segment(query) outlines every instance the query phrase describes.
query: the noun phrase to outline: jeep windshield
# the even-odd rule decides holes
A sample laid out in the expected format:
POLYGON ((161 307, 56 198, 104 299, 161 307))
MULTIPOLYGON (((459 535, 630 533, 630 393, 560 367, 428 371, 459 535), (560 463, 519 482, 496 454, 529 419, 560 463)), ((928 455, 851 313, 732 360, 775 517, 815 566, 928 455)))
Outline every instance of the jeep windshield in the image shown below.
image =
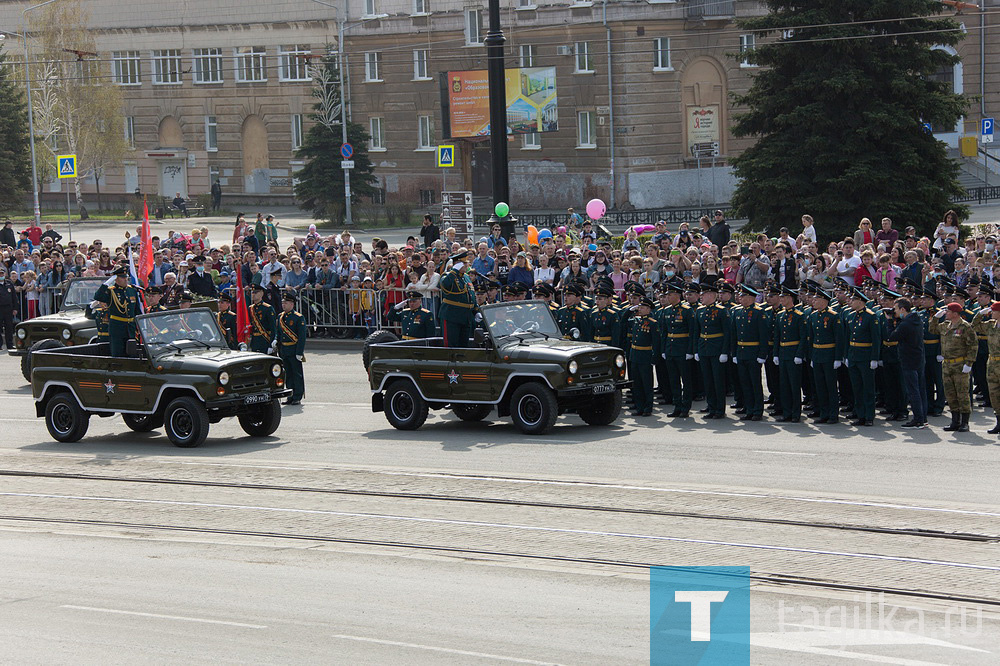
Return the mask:
POLYGON ((543 337, 563 338, 563 337, 546 303, 539 301, 518 301, 498 307, 491 307, 483 310, 483 316, 491 335, 495 339, 511 336, 526 334, 537 335, 543 337))
POLYGON ((77 307, 83 307, 91 303, 94 299, 96 292, 106 278, 95 278, 91 279, 76 279, 71 281, 62 302, 62 308, 65 309, 77 307))
POLYGON ((155 314, 137 319, 143 341, 155 353, 173 348, 177 349, 190 345, 215 349, 228 348, 213 312, 205 308, 188 308, 155 314))

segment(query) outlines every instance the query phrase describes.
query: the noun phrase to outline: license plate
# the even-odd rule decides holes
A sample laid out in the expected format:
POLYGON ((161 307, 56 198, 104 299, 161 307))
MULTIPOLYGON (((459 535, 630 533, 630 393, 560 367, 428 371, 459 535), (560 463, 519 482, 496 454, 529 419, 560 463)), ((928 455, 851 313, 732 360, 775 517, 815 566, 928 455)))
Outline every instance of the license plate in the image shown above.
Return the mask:
POLYGON ((593 394, 604 394, 611 393, 615 390, 615 386, 612 384, 603 384, 593 387, 593 394))
POLYGON ((265 393, 263 394, 257 394, 244 397, 244 403, 247 405, 265 403, 270 401, 270 395, 265 393))

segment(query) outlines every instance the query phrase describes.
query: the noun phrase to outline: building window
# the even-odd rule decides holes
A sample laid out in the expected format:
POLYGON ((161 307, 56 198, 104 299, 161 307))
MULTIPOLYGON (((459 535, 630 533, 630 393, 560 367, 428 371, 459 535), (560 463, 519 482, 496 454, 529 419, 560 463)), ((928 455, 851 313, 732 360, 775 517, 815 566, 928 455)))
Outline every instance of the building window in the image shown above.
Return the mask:
POLYGON ((413 5, 413 15, 421 15, 429 13, 429 4, 428 0, 414 0, 413 5))
POLYGON ((534 66, 534 62, 535 50, 533 45, 521 45, 519 49, 519 66, 523 68, 534 66))
POLYGON ((534 0, 518 0, 518 9, 535 9, 536 5, 534 0))
POLYGON ((364 0, 364 16, 368 17, 372 17, 377 15, 376 6, 375 0, 364 0))
MULTIPOLYGON (((740 53, 743 54, 754 49, 755 47, 755 34, 742 34, 740 37, 740 53)), ((751 64, 745 56, 741 61, 741 67, 754 67, 755 65, 751 64)))
POLYGON ((180 51, 175 49, 157 50, 152 51, 152 81, 154 85, 175 85, 181 83, 181 62, 180 51))
POLYGON ((204 48, 193 50, 193 57, 194 83, 221 83, 223 80, 223 60, 221 48, 204 48))
POLYGON ((413 51, 414 68, 414 72, 413 76, 414 80, 426 80, 430 78, 428 75, 428 51, 423 49, 413 51))
POLYGON ((293 114, 291 117, 291 147, 294 152, 303 146, 303 116, 300 114, 293 114))
POLYGON ((365 52, 365 80, 368 82, 382 82, 380 69, 381 61, 381 56, 380 52, 365 52))
POLYGON ((522 150, 541 150, 540 133, 528 133, 522 135, 522 150))
POLYGON ((263 82, 267 80, 266 73, 266 49, 262 46, 244 46, 234 48, 236 77, 237 82, 263 82))
POLYGON ((124 137, 126 142, 130 148, 135 149, 134 117, 130 116, 126 116, 124 119, 124 137))
POLYGON ((482 11, 479 9, 465 9, 465 33, 466 45, 478 45, 482 44, 482 34, 483 30, 482 17, 482 11))
POLYGON ((583 111, 577 113, 578 119, 578 148, 596 148, 596 138, 594 124, 594 112, 590 111, 583 111))
POLYGON ((308 45, 292 45, 288 46, 280 46, 278 50, 279 60, 279 80, 290 82, 303 82, 311 80, 308 65, 308 57, 311 52, 308 45))
POLYGON ((216 116, 205 116, 205 143, 207 151, 218 151, 217 128, 217 120, 216 116))
POLYGON ((371 198, 373 204, 380 205, 384 205, 386 202, 386 194, 385 189, 381 188, 375 188, 371 198))
POLYGON ((575 63, 576 66, 575 73, 593 73, 594 71, 592 67, 593 63, 589 53, 589 46, 587 42, 575 42, 575 54, 576 58, 575 63))
POLYGON ((386 150, 384 141, 383 118, 379 117, 372 117, 370 120, 370 131, 369 150, 374 151, 382 151, 386 150))
POLYGON ((427 189, 422 189, 419 191, 420 195, 420 206, 428 206, 436 204, 436 195, 435 190, 427 189))
POLYGON ((139 51, 117 51, 112 53, 112 66, 114 82, 120 85, 141 85, 141 61, 139 51))
POLYGON ((665 38, 657 38, 653 40, 654 50, 653 67, 654 71, 670 71, 673 69, 671 64, 670 39, 665 38))
POLYGON ((433 129, 432 116, 426 115, 418 116, 418 150, 433 150, 432 139, 433 129))

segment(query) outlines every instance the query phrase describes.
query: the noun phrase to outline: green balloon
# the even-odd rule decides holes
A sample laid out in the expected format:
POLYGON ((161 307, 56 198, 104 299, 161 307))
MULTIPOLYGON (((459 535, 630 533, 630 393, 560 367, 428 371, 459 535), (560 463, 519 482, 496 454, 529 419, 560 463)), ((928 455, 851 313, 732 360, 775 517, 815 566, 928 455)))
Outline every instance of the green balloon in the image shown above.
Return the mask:
POLYGON ((502 218, 508 216, 510 209, 507 203, 500 202, 495 205, 495 213, 498 217, 502 218))

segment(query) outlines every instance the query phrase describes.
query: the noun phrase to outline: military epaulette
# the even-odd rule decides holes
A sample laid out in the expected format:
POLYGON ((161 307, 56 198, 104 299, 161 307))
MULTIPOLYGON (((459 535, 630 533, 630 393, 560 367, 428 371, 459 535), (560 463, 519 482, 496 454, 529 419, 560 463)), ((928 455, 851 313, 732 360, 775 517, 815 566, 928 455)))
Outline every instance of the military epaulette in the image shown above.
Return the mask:
POLYGON ((419 312, 431 314, 429 310, 425 308, 421 308, 419 312))
POLYGON ((760 311, 764 311, 766 309, 757 303, 755 303, 752 307, 752 309, 760 311))
POLYGON ((802 315, 804 314, 803 311, 797 308, 793 308, 793 311, 795 314, 802 315))
POLYGON ((684 302, 680 304, 680 306, 682 309, 686 309, 690 310, 692 308, 691 307, 688 303, 684 302))
POLYGON ((864 312, 865 312, 872 315, 876 314, 870 309, 868 308, 865 308, 864 312))

